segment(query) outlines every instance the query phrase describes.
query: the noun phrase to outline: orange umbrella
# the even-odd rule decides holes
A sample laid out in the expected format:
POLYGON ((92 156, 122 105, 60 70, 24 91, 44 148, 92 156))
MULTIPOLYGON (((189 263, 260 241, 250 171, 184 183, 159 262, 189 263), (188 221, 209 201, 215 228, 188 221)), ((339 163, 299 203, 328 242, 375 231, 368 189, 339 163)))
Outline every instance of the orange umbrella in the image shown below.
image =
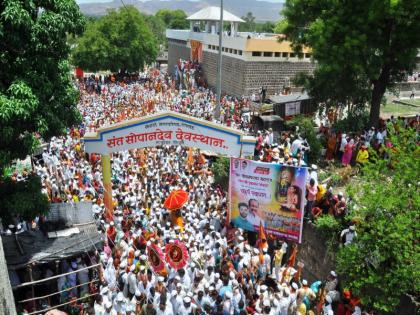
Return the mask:
POLYGON ((165 201, 164 203, 164 207, 171 211, 179 209, 188 201, 189 196, 187 192, 181 189, 177 190, 175 190, 171 192, 171 193, 165 201))

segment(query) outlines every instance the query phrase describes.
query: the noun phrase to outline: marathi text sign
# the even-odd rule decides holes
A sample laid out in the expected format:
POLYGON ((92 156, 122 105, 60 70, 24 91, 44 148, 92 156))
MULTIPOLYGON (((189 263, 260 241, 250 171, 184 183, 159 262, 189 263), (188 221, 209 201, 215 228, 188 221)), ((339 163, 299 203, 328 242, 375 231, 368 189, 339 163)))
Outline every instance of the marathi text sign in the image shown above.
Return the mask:
POLYGON ((164 115, 160 114, 150 116, 146 118, 106 128, 100 130, 93 136, 88 135, 84 138, 86 151, 90 153, 94 152, 104 154, 120 151, 146 147, 154 147, 164 145, 181 145, 190 147, 194 147, 224 155, 233 156, 252 156, 255 142, 255 138, 248 137, 244 136, 241 132, 215 124, 186 116, 186 115, 171 113, 164 115))
POLYGON ((231 158, 230 173, 230 220, 236 226, 246 230, 258 232, 260 223, 264 226, 266 231, 270 234, 274 236, 286 238, 293 241, 301 242, 307 169, 302 167, 295 167, 278 164, 265 163, 242 159, 231 158))
POLYGON ((292 116, 300 114, 301 101, 298 102, 294 102, 288 103, 285 104, 285 116, 292 116))

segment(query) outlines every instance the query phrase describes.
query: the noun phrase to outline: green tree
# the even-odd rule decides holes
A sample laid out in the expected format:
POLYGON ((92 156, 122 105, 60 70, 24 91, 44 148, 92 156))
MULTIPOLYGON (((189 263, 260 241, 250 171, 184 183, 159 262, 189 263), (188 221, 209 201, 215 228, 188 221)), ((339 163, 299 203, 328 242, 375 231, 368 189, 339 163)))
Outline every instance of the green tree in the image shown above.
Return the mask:
POLYGON ((337 268, 343 277, 344 285, 361 298, 363 304, 371 306, 377 310, 389 312, 393 311, 398 304, 403 294, 411 294, 417 298, 420 287, 420 248, 418 240, 420 239, 420 200, 418 175, 420 171, 420 148, 416 143, 418 139, 415 130, 400 129, 399 133, 389 132, 392 148, 382 148, 381 157, 377 156, 373 151, 370 152, 373 162, 363 168, 363 172, 358 185, 352 185, 347 190, 353 201, 350 205, 351 211, 349 219, 355 219, 360 222, 357 227, 357 236, 351 245, 346 246, 340 249, 337 256, 337 268))
POLYGON ((0 217, 5 224, 12 223, 13 221, 13 216, 18 215, 23 219, 28 221, 33 220, 35 216, 47 214, 49 210, 49 204, 47 196, 41 193, 41 180, 39 176, 34 175, 30 175, 26 180, 17 182, 12 180, 9 178, 5 178, 0 184, 0 217))
POLYGON ((157 41, 149 27, 144 16, 134 6, 127 6, 119 9, 118 11, 114 10, 109 11, 107 15, 89 23, 85 32, 79 39, 73 53, 73 63, 82 68, 91 71, 106 70, 126 72, 135 72, 144 67, 143 65, 153 63, 158 53, 157 41))
MULTIPOLYGON (((18 191, 19 187, 26 184, 17 184, 7 180, 4 175, 6 170, 15 159, 23 159, 29 154, 33 153, 39 142, 35 136, 36 132, 44 139, 64 133, 67 127, 79 122, 80 115, 76 108, 77 100, 77 92, 73 86, 70 76, 70 70, 68 58, 70 48, 66 40, 68 34, 80 34, 83 30, 85 21, 75 1, 31 0, 7 0, 0 2, 0 144, 0 191, 18 191)), ((27 204, 33 211, 34 215, 45 210, 45 203, 30 203, 30 200, 23 200, 23 195, 17 201, 27 204)), ((27 196, 33 195, 33 199, 41 199, 39 185, 27 183, 27 196)), ((12 213, 17 209, 13 207, 3 208, 8 204, 1 200, 2 213, 6 210, 12 213)), ((2 198, 13 198, 5 194, 0 193, 2 198)))
POLYGON ((254 32, 256 29, 256 25, 255 18, 252 13, 253 12, 249 12, 246 14, 247 15, 240 18, 245 21, 244 23, 240 23, 239 26, 239 31, 244 32, 254 32))
POLYGON ((186 19, 187 17, 186 13, 182 10, 179 9, 175 10, 166 9, 162 9, 158 11, 157 11, 155 15, 162 20, 165 24, 167 28, 172 29, 189 29, 189 21, 186 19))
POLYGON ((275 33, 279 34, 283 34, 288 26, 287 19, 282 19, 276 23, 274 30, 275 33))
POLYGON ((256 26, 256 32, 261 33, 273 33, 276 26, 276 25, 274 22, 268 21, 264 23, 257 23, 256 26))
POLYGON ((212 168, 211 168, 215 178, 215 184, 220 185, 223 189, 227 190, 229 186, 229 180, 230 162, 229 158, 225 157, 217 157, 216 161, 212 164, 212 168))
POLYGON ((145 20, 150 30, 151 30, 154 35, 156 39, 158 44, 166 46, 167 41, 166 36, 166 28, 165 24, 162 19, 156 16, 152 15, 144 15, 145 20))
POLYGON ((317 1, 295 0, 287 0, 282 13, 288 21, 282 23, 283 31, 292 42, 295 50, 300 51, 304 45, 313 48, 313 56, 318 64, 308 88, 310 94, 317 94, 322 96, 321 100, 342 103, 352 102, 359 103, 370 102, 370 125, 378 126, 381 100, 387 88, 391 88, 415 67, 415 60, 420 44, 420 25, 418 21, 420 17, 420 2, 415 0, 372 0, 368 1, 358 0, 349 2, 321 0, 317 1))

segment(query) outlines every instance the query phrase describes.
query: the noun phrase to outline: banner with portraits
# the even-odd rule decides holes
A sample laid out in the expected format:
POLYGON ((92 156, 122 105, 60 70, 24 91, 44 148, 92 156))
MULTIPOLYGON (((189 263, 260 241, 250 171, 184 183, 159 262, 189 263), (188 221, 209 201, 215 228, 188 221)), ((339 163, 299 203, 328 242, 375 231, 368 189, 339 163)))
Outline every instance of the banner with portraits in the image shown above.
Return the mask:
POLYGON ((260 223, 264 226, 267 233, 274 237, 283 238, 300 243, 302 238, 302 231, 306 189, 307 168, 303 167, 296 167, 285 165, 260 162, 245 159, 231 158, 230 163, 230 181, 229 185, 230 201, 230 208, 229 219, 235 226, 249 231, 258 232, 260 223))

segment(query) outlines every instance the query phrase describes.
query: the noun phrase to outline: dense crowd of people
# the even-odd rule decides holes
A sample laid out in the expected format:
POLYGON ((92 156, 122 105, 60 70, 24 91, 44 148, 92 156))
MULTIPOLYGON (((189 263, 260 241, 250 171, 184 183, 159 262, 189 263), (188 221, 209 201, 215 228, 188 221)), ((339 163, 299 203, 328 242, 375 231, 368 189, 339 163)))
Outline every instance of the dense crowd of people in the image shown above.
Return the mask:
MULTIPOLYGON (((161 147, 120 152, 112 155, 112 173, 114 213, 112 221, 106 221, 100 155, 84 153, 81 139, 84 134, 102 126, 167 110, 183 113, 208 120, 214 120, 215 96, 210 90, 193 85, 179 91, 173 78, 155 69, 136 77, 121 81, 114 77, 99 77, 77 82, 81 95, 79 106, 83 119, 82 125, 71 128, 66 136, 53 138, 35 165, 35 171, 42 179, 43 190, 52 202, 69 202, 92 201, 98 228, 104 236, 104 249, 93 259, 71 260, 61 267, 61 271, 76 270, 97 261, 102 265, 101 271, 93 276, 100 281, 94 288, 83 287, 68 292, 59 302, 65 302, 88 293, 97 293, 92 307, 82 308, 76 302, 62 309, 71 314, 119 315, 129 314, 202 315, 231 315, 254 314, 283 315, 298 314, 355 315, 362 314, 359 299, 340 286, 339 276, 332 270, 326 279, 310 283, 302 277, 302 265, 296 260, 297 248, 289 243, 272 239, 256 241, 255 236, 226 222, 228 200, 226 191, 214 184, 214 175, 211 170, 212 160, 198 151, 182 147, 161 147), (186 266, 178 270, 166 265, 162 272, 154 272, 148 260, 146 248, 153 245, 161 249, 177 240, 183 242, 188 250, 189 259, 186 266), (171 212, 162 205, 173 189, 184 189, 189 195, 188 201, 179 211, 171 212)), ((303 166, 307 160, 305 156, 309 146, 305 139, 287 134, 276 140, 272 130, 258 132, 254 158, 268 162, 277 162, 303 166)), ((343 216, 346 210, 346 202, 342 193, 335 194, 318 183, 316 166, 312 164, 307 189, 307 214, 314 217, 322 213, 343 216)), ((222 103, 221 123, 250 133, 251 125, 241 110, 248 106, 249 99, 224 96, 222 103)), ((342 147, 364 145, 363 139, 354 142, 347 140, 337 153, 335 142, 333 154, 327 151, 327 158, 341 152, 343 164, 353 159, 342 147)), ((88 281, 84 270, 85 279, 78 279, 79 273, 63 278, 58 284, 59 291, 88 281)), ((357 235, 353 225, 342 232, 343 243, 348 244, 357 235)), ((371 139, 386 138, 380 131, 371 130, 371 139)))

